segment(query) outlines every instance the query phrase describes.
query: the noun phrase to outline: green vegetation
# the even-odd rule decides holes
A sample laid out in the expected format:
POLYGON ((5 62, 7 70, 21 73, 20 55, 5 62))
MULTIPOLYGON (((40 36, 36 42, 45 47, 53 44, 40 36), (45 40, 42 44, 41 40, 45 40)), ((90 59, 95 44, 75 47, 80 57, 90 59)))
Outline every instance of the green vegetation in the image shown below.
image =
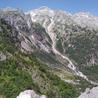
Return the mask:
POLYGON ((62 53, 63 53, 63 48, 61 39, 59 39, 58 41, 57 39, 56 45, 56 49, 62 53))
POLYGON ((93 65, 95 66, 91 66, 87 67, 89 66, 81 67, 80 71, 81 69, 85 75, 87 75, 88 78, 94 81, 98 82, 98 65, 93 65))
POLYGON ((74 47, 68 47, 66 53, 68 53, 70 57, 71 58, 79 65, 86 65, 88 61, 89 63, 92 55, 93 54, 94 54, 96 50, 98 44, 97 35, 96 37, 96 32, 95 31, 91 31, 84 29, 85 32, 82 32, 75 34, 72 35, 70 41, 73 46, 74 47))

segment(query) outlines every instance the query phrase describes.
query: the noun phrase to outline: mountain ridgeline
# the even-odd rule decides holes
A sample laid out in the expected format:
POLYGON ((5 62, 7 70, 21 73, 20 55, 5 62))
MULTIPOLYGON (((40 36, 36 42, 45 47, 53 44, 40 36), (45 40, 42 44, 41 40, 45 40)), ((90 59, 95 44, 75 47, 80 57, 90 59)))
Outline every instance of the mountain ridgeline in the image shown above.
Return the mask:
POLYGON ((40 95, 41 94, 43 94, 47 96, 47 98, 76 98, 79 96, 80 92, 84 91, 87 87, 92 87, 98 84, 98 77, 97 79, 98 73, 98 22, 98 18, 88 13, 81 12, 73 15, 69 13, 59 10, 53 10, 49 8, 45 7, 41 7, 41 8, 33 10, 28 12, 24 12, 18 9, 14 9, 10 8, 0 9, 0 97, 3 98, 16 98, 21 91, 29 89, 33 90, 40 95))

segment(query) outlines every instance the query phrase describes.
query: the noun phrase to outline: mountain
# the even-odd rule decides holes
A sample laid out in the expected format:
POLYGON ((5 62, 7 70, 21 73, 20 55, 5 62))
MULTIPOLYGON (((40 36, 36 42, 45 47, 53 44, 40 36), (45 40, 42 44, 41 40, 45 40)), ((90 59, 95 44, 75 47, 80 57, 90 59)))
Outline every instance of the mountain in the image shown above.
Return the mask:
POLYGON ((74 21, 79 25, 83 27, 89 27, 89 29, 92 28, 97 29, 98 25, 98 17, 96 17, 92 15, 88 12, 89 13, 81 12, 79 13, 78 13, 74 15, 73 16, 74 21))
POLYGON ((98 22, 98 18, 88 13, 81 12, 73 15, 67 12, 66 12, 59 10, 53 10, 47 7, 42 7, 38 9, 37 9, 27 12, 23 12, 22 10, 9 8, 1 9, 0 10, 0 71, 0 82, 0 94, 1 96, 5 96, 7 98, 14 98, 18 96, 19 92, 26 90, 33 90, 40 95, 44 94, 45 95, 49 98, 77 98, 81 92, 82 92, 88 87, 92 87, 98 85, 98 77, 97 79, 98 72, 97 67, 98 69, 98 28, 97 30, 98 25, 97 20, 98 22))
MULTIPOLYGON (((72 65, 77 65, 78 69, 82 70, 82 66, 83 68, 87 65, 88 66, 96 65, 98 64, 97 59, 97 49, 98 45, 97 40, 98 40, 97 36, 98 32, 97 26, 98 28, 98 22, 97 24, 98 18, 94 16, 87 13, 84 13, 82 12, 72 15, 69 13, 59 10, 53 10, 49 8, 45 7, 42 7, 33 11, 28 12, 28 15, 29 13, 33 22, 36 22, 40 24, 44 27, 51 39, 53 43, 52 45, 52 49, 55 54, 61 56, 64 60, 63 56, 67 56, 68 58, 65 57, 65 59, 69 62, 70 62, 71 66, 68 66, 70 69, 76 71, 77 69, 72 65), (73 60, 74 64, 71 64, 73 63, 69 61, 71 60, 72 62, 73 60), (69 57, 70 60, 68 60, 69 57)), ((79 74, 79 72, 75 73, 78 74, 79 74)), ((62 60, 61 62, 63 62, 62 60)), ((86 75, 86 72, 85 73, 86 75)))

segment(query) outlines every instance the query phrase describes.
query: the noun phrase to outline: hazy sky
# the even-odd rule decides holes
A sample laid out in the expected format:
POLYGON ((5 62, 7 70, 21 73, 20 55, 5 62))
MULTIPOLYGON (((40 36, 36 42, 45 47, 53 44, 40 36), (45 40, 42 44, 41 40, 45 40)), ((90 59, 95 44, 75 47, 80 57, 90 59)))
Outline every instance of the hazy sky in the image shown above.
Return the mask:
POLYGON ((38 8, 42 6, 47 6, 51 8, 60 9, 73 13, 83 11, 89 12, 93 14, 98 16, 98 0, 0 0, 0 8, 8 7, 19 8, 24 10, 25 11, 31 10, 35 8, 38 8))

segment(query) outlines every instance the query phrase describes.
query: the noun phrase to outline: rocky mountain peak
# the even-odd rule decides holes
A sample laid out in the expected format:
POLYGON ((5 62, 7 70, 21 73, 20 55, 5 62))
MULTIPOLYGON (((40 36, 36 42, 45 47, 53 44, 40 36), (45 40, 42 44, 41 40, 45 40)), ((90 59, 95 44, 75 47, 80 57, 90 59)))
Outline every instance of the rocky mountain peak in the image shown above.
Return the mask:
POLYGON ((31 17, 34 22, 38 21, 39 22, 40 22, 40 20, 42 25, 42 21, 46 20, 47 22, 47 20, 51 20, 52 18, 52 21, 58 22, 57 21, 64 24, 64 23, 75 24, 80 26, 81 27, 87 27, 91 29, 98 29, 98 18, 97 17, 93 15, 88 12, 81 12, 74 14, 69 13, 65 11, 52 9, 45 6, 39 8, 28 12, 28 15, 29 13, 31 17))
POLYGON ((83 27, 87 27, 91 28, 96 29, 98 28, 98 17, 97 17, 93 15, 88 12, 80 12, 73 15, 73 20, 79 25, 83 27))
POLYGON ((52 10, 52 9, 46 6, 43 6, 37 9, 41 10, 52 10))

